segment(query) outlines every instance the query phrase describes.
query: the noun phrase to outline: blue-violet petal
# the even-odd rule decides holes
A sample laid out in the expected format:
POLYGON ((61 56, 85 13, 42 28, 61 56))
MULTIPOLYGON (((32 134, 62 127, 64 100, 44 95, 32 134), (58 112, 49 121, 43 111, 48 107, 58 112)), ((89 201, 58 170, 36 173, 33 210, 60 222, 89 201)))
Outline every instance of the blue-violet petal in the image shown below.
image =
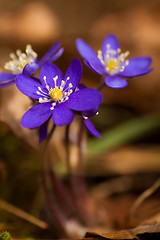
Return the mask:
POLYGON ((61 126, 70 124, 73 120, 74 118, 74 114, 72 110, 67 107, 62 103, 61 104, 57 104, 54 108, 52 116, 52 119, 55 125, 61 126))
POLYGON ((16 85, 17 87, 21 92, 29 97, 30 97, 37 100, 41 97, 45 97, 37 93, 37 92, 41 92, 37 89, 40 88, 41 88, 44 93, 45 91, 47 95, 47 92, 45 88, 43 88, 43 86, 35 80, 29 77, 22 74, 18 74, 16 78, 16 85))
POLYGON ((10 80, 3 83, 0 83, 0 88, 4 88, 12 85, 15 83, 15 79, 11 80, 10 80))
POLYGON ((60 41, 58 41, 53 44, 53 45, 43 57, 39 60, 38 64, 41 66, 47 61, 50 60, 48 59, 54 55, 52 54, 55 54, 59 48, 60 46, 60 41))
POLYGON ((143 75, 153 70, 154 69, 148 69, 150 66, 152 62, 152 59, 149 57, 137 57, 129 59, 129 63, 125 68, 123 71, 124 72, 118 73, 122 76, 127 77, 132 77, 136 76, 143 75))
POLYGON ((117 51, 118 48, 120 48, 120 46, 119 42, 117 38, 114 34, 110 34, 108 35, 107 35, 102 44, 102 50, 103 58, 106 54, 107 49, 107 45, 110 45, 110 49, 117 51))
POLYGON ((0 72, 0 83, 3 82, 11 80, 12 80, 17 76, 15 74, 4 72, 0 72))
POLYGON ((97 137, 101 137, 100 133, 96 130, 94 126, 89 119, 84 119, 83 117, 83 119, 85 126, 90 134, 97 137))
POLYGON ((26 64, 23 70, 22 74, 29 76, 33 74, 38 70, 39 66, 38 64, 34 62, 29 62, 31 63, 26 64))
POLYGON ((102 95, 98 90, 90 88, 83 88, 85 89, 81 89, 75 92, 70 95, 68 100, 64 103, 65 105, 73 110, 78 111, 87 111, 92 109, 99 105, 102 101, 102 95))
POLYGON ((126 80, 116 75, 113 76, 109 75, 105 78, 105 82, 107 86, 113 88, 118 89, 126 87, 128 84, 126 80))
POLYGON ((48 122, 47 121, 45 122, 40 126, 39 131, 39 141, 40 143, 46 139, 47 135, 47 128, 48 122))
POLYGON ((77 86, 81 78, 82 74, 82 66, 80 60, 75 58, 76 59, 73 59, 69 67, 66 72, 64 79, 64 80, 66 83, 65 82, 64 91, 67 87, 68 89, 69 83, 71 83, 73 87, 69 88, 73 90, 77 87, 77 86))
POLYGON ((39 103, 28 110, 23 116, 21 122, 22 127, 27 128, 28 128, 32 129, 40 126, 46 122, 49 118, 51 116, 52 112, 50 109, 52 105, 50 104, 52 103, 39 103))
POLYGON ((93 50, 86 42, 81 39, 77 39, 76 41, 76 45, 77 49, 82 57, 84 58, 85 62, 90 63, 86 66, 91 66, 91 69, 98 73, 99 74, 103 75, 106 72, 104 67, 100 61, 97 55, 93 50))
POLYGON ((47 84, 49 87, 50 88, 55 88, 57 86, 59 87, 61 83, 61 81, 63 78, 63 76, 61 70, 55 65, 51 63, 48 63, 44 64, 40 72, 40 80, 44 87, 46 87, 47 84), (55 78, 59 77, 58 78, 56 81, 56 84, 53 78, 57 77, 55 78))

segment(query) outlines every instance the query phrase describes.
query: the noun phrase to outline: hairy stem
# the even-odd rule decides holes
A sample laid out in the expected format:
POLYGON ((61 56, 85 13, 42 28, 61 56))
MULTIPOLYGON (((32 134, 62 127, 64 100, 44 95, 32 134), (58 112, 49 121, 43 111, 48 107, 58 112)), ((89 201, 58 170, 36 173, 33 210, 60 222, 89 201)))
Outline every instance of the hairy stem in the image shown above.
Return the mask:
POLYGON ((106 76, 102 76, 101 78, 101 82, 99 86, 97 88, 98 91, 101 91, 106 85, 104 81, 105 77, 106 76))
POLYGON ((72 172, 72 169, 70 160, 69 145, 69 124, 66 128, 66 160, 67 170, 68 176, 69 186, 70 184, 71 195, 75 208, 78 209, 77 202, 77 195, 75 186, 76 180, 75 182, 75 177, 72 172))
POLYGON ((49 159, 49 173, 52 186, 54 192, 56 196, 57 200, 59 204, 59 206, 67 216, 71 214, 71 212, 74 212, 75 210, 73 206, 73 202, 69 194, 69 193, 64 185, 60 179, 57 175, 54 170, 53 164, 51 163, 51 159, 49 159))
POLYGON ((87 191, 86 184, 84 176, 84 171, 83 164, 84 160, 83 155, 83 123, 81 119, 78 135, 78 139, 77 143, 78 151, 78 158, 77 175, 78 175, 77 182, 78 187, 79 191, 78 190, 79 196, 78 198, 81 206, 81 208, 83 212, 84 220, 87 226, 91 226, 93 224, 93 220, 91 218, 90 213, 88 207, 87 191))
POLYGON ((56 222, 60 229, 61 229, 65 236, 67 236, 66 230, 67 220, 63 213, 61 213, 53 201, 50 191, 47 184, 47 172, 48 174, 47 167, 48 149, 48 140, 46 143, 44 155, 43 159, 42 170, 42 185, 45 196, 46 202, 52 216, 56 222))

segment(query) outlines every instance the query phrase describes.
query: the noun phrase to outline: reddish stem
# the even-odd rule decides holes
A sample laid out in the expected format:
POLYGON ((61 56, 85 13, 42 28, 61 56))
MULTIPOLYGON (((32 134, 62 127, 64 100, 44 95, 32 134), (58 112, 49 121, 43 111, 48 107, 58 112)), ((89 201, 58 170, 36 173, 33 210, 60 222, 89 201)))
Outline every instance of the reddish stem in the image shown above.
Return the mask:
POLYGON ((78 198, 80 203, 81 209, 82 209, 85 222, 87 225, 88 226, 94 225, 93 224, 93 220, 89 212, 88 206, 88 202, 87 191, 86 184, 84 176, 84 171, 83 164, 84 160, 82 151, 83 145, 82 147, 83 141, 83 123, 81 119, 78 135, 78 140, 77 144, 78 148, 78 164, 77 171, 78 175, 77 180, 78 190, 79 197, 78 198))
POLYGON ((53 217, 57 224, 66 236, 67 236, 66 228, 67 222, 67 221, 66 217, 62 214, 54 203, 52 198, 51 195, 50 191, 47 185, 47 172, 46 165, 47 155, 47 151, 45 151, 45 154, 43 159, 42 172, 42 185, 44 192, 47 204, 48 207, 53 217))
POLYGON ((70 215, 71 212, 76 211, 73 208, 73 202, 65 186, 64 185, 57 176, 55 172, 52 163, 51 165, 51 160, 49 160, 49 169, 50 167, 49 173, 51 181, 52 187, 56 196, 59 206, 67 216, 70 215))

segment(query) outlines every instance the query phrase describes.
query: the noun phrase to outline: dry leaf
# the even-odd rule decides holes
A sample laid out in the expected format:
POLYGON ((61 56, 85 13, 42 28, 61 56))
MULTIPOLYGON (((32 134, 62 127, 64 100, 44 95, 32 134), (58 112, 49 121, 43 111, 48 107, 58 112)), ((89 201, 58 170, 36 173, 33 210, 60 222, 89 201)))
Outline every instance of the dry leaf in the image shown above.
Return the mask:
POLYGON ((160 223, 156 223, 152 225, 143 225, 133 229, 122 230, 120 231, 103 234, 93 233, 88 232, 85 237, 88 238, 90 238, 98 240, 112 240, 130 240, 143 240, 159 240, 160 238, 160 223))
POLYGON ((21 138, 25 139, 27 142, 29 144, 36 149, 38 148, 38 139, 37 130, 32 130, 21 127, 20 122, 23 115, 29 108, 31 105, 31 100, 20 92, 16 87, 15 85, 5 89, 1 89, 1 96, 0 115, 0 120, 7 124, 12 130, 13 132, 21 138))

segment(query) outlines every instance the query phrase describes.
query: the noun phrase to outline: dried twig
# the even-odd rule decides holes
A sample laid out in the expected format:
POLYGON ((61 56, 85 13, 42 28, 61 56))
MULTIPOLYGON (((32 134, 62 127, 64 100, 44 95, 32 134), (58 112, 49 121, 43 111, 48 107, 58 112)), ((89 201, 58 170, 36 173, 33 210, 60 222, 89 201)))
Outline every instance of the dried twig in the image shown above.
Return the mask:
POLYGON ((130 220, 132 216, 135 215, 136 210, 137 210, 142 203, 150 196, 160 187, 160 177, 151 187, 146 190, 137 198, 132 207, 130 210, 129 214, 128 218, 129 217, 130 220))
POLYGON ((40 220, 24 211, 19 208, 14 206, 7 202, 1 199, 0 200, 0 209, 4 210, 17 216, 37 226, 43 229, 46 229, 48 226, 49 225, 45 222, 40 220))

